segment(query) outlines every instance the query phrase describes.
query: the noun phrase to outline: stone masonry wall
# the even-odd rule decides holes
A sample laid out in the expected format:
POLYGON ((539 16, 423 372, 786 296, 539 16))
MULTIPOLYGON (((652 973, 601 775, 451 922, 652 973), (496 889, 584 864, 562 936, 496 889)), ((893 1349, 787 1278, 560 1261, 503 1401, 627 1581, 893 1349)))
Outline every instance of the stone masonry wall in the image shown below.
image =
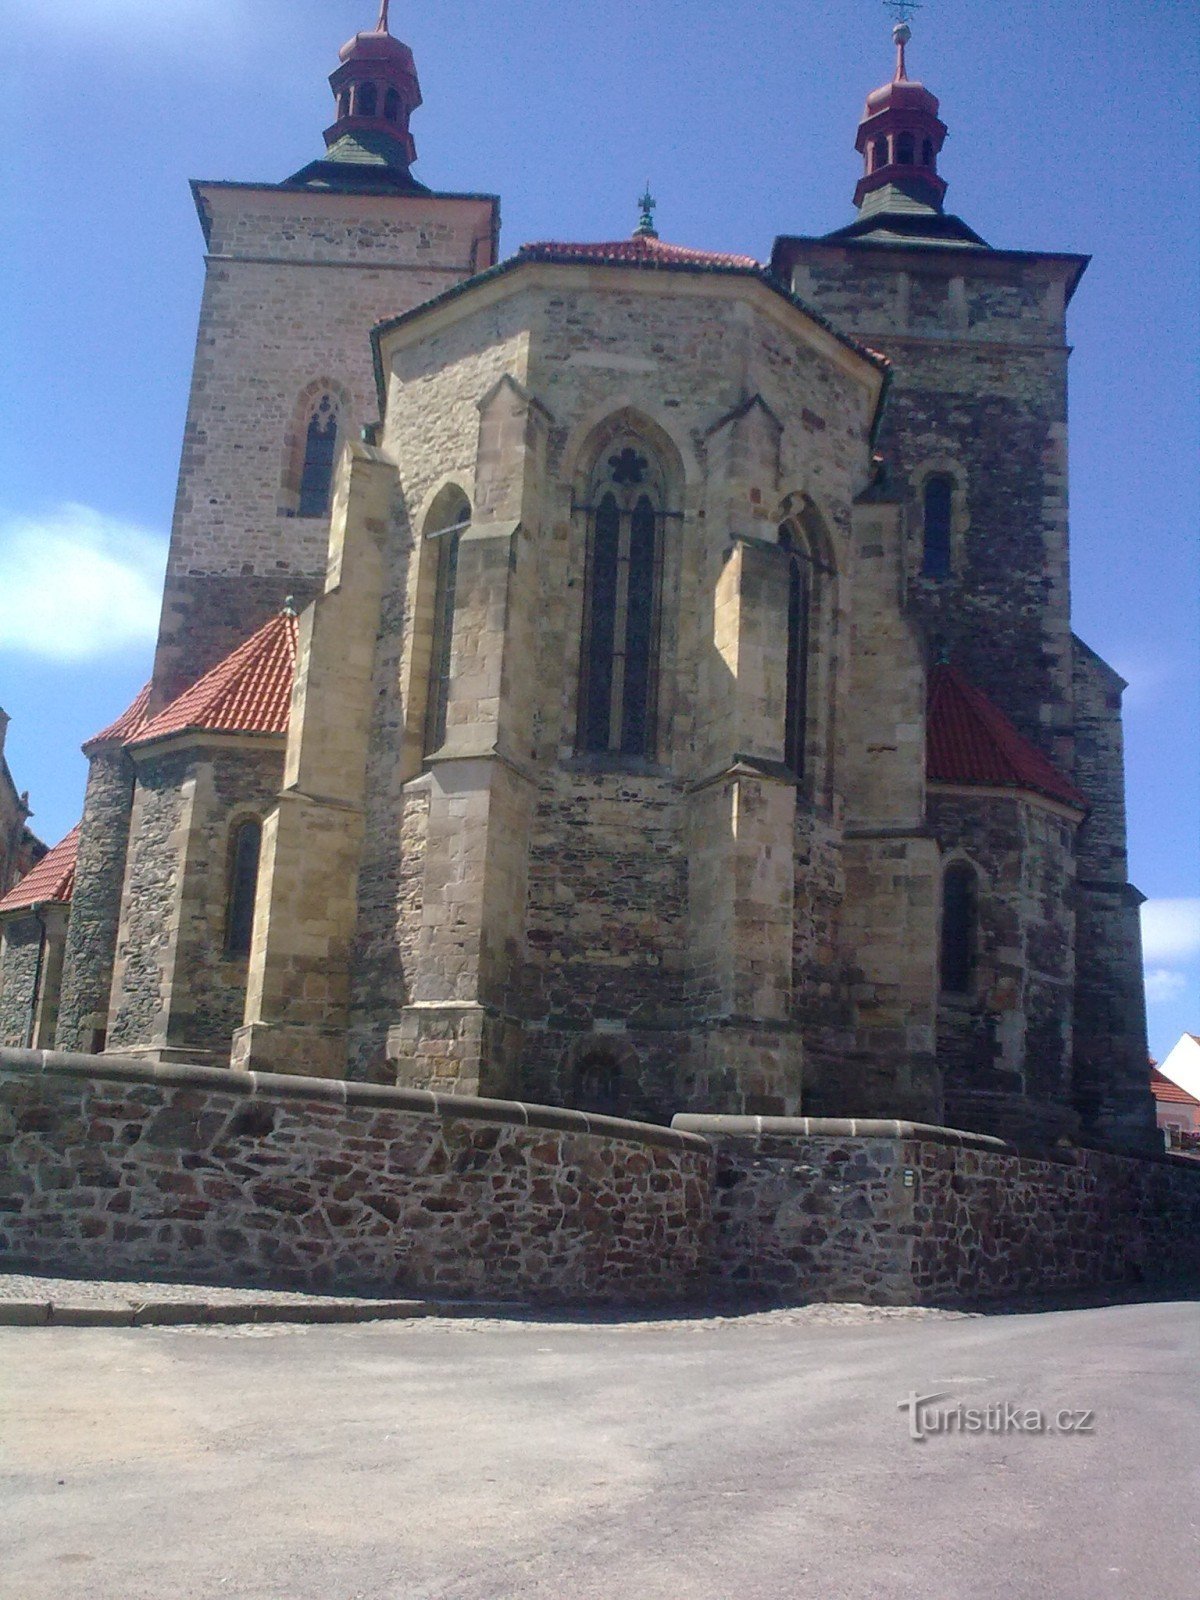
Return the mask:
POLYGON ((23 1047, 29 1043, 36 1004, 44 937, 42 925, 36 915, 7 919, 0 927, 0 1046, 23 1047))
POLYGON ((713 1262, 717 1280, 739 1295, 917 1303, 1156 1281, 1183 1281, 1200 1276, 1200 1165, 1180 1158, 1147 1161, 1073 1148, 1054 1161, 1027 1159, 999 1140, 903 1122, 680 1116, 675 1126, 704 1134, 715 1147, 713 1262))
POLYGON ((10 1051, 0 1058, 0 1143, 8 1153, 0 1172, 0 1259, 83 1272, 161 1272, 321 1289, 338 1283, 379 1290, 579 1302, 671 1300, 697 1290, 707 1240, 710 1156, 703 1139, 582 1114, 307 1079, 10 1051))
POLYGON ((106 1032, 134 790, 134 766, 124 748, 103 747, 95 751, 90 760, 67 937, 56 1046, 64 1051, 102 1050, 106 1032))

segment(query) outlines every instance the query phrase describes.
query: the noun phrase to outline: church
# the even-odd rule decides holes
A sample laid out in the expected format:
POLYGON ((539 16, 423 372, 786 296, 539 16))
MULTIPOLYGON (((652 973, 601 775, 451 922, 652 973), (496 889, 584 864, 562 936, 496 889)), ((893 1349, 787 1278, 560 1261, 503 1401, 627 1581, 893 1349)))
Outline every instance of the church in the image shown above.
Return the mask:
POLYGON ((1086 257, 992 246, 946 208, 939 99, 908 73, 909 26, 896 27, 894 74, 865 101, 853 221, 826 236, 782 233, 760 261, 660 239, 649 193, 633 235, 608 242, 538 241, 501 257, 497 196, 432 190, 412 175, 420 87, 412 52, 391 34, 386 0, 376 25, 342 47, 324 153, 282 182, 195 182, 206 275, 157 648, 146 689, 85 747, 90 769, 81 824, 0 899, 0 1044, 430 1089, 667 1122, 678 1112, 910 1118, 1044 1147, 1076 1139, 1134 1153, 1153 1150, 1136 890, 1127 882, 1120 677, 1072 632, 1069 587, 1066 318, 1086 257))

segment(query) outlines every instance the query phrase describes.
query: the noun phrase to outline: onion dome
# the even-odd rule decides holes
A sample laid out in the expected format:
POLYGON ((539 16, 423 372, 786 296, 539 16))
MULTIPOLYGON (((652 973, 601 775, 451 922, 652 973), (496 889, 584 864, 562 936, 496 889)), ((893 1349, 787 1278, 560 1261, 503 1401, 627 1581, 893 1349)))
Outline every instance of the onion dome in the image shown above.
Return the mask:
POLYGON ((865 212, 899 195, 940 213, 947 185, 937 172, 937 160, 949 131, 940 119, 938 97, 907 75, 906 48, 912 33, 907 23, 899 23, 892 32, 898 55, 893 80, 873 91, 867 99, 864 117, 858 128, 856 147, 864 159, 864 172, 855 191, 855 205, 865 212), (871 204, 871 196, 882 197, 871 204))

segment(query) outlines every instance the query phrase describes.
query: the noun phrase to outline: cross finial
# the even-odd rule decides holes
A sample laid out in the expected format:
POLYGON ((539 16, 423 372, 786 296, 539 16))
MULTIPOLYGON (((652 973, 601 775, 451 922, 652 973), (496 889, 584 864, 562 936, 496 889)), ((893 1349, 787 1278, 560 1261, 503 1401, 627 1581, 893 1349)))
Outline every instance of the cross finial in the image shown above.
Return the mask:
POLYGON ((381 0, 381 4, 380 13, 376 29, 377 32, 386 33, 390 32, 390 21, 389 17, 390 5, 390 0, 381 0))
POLYGON ((657 205, 650 188, 648 179, 645 190, 638 202, 640 210, 639 223, 634 236, 657 238, 654 214, 657 205))
POLYGON ((891 11, 899 24, 906 24, 911 20, 914 13, 923 7, 919 0, 882 0, 885 7, 891 11))

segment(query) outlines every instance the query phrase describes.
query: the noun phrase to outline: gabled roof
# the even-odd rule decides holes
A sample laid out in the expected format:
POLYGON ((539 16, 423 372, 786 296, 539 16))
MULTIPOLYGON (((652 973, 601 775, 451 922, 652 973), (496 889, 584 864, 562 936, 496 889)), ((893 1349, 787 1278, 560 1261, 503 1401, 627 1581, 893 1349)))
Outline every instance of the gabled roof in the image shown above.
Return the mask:
POLYGON ((1153 1096, 1158 1103, 1186 1105, 1200 1108, 1200 1100, 1152 1067, 1150 1071, 1150 1087, 1153 1096))
POLYGON ((928 683, 927 735, 927 779, 932 783, 1002 787, 1031 791, 1078 810, 1087 810, 1090 805, 1078 789, 1055 768, 1048 758, 1019 733, 1010 720, 955 667, 940 663, 930 671, 928 683))
POLYGON ((128 743, 139 746, 188 731, 251 734, 283 734, 287 731, 297 654, 298 625, 295 613, 286 607, 139 730, 128 743))
POLYGON ((139 692, 131 704, 122 715, 87 741, 82 747, 85 754, 90 754, 105 744, 123 745, 135 739, 145 725, 147 718, 146 714, 152 686, 148 683, 139 692))
POLYGON ((523 245, 518 252, 518 259, 560 263, 590 262, 607 265, 635 264, 648 267, 690 267, 697 268, 760 270, 759 263, 749 256, 700 250, 668 243, 652 235, 639 234, 615 241, 590 243, 538 242, 523 245))
POLYGON ((78 824, 63 840, 46 854, 14 887, 0 902, 0 915, 29 910, 45 903, 69 903, 73 892, 80 828, 78 824))

